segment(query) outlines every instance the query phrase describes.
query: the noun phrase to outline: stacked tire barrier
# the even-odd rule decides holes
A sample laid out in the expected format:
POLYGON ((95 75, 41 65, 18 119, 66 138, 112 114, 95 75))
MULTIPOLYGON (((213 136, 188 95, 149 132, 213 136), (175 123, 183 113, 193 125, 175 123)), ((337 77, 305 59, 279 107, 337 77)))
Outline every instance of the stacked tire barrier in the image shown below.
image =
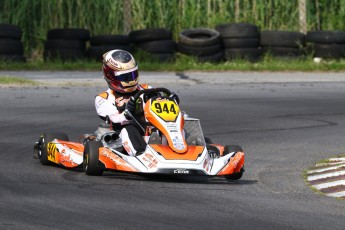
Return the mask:
POLYGON ((125 50, 129 52, 132 52, 132 48, 130 45, 130 40, 128 35, 101 35, 99 36, 94 36, 90 38, 90 46, 87 50, 87 55, 90 59, 97 60, 102 60, 102 55, 110 50, 119 49, 125 50))
POLYGON ((259 36, 260 35, 258 27, 256 25, 244 23, 236 23, 232 24, 221 24, 216 26, 216 30, 219 31, 220 35, 221 35, 225 53, 225 60, 242 59, 247 59, 251 61, 257 61, 261 56, 261 51, 259 47, 260 43, 259 36))
POLYGON ((0 24, 0 59, 1 61, 10 62, 25 62, 26 60, 24 56, 24 52, 23 45, 21 41, 22 35, 22 31, 19 26, 8 24, 0 24))
POLYGON ((260 31, 260 46, 261 44, 263 55, 268 53, 276 57, 299 57, 304 54, 305 40, 305 35, 301 33, 297 32, 283 31, 260 31))
POLYGON ((220 35, 218 31, 210 29, 203 28, 199 29, 190 29, 182 31, 179 35, 179 39, 178 48, 179 52, 188 55, 196 56, 199 61, 204 62, 208 61, 209 62, 221 62, 224 58, 224 53, 222 49, 220 35))
POLYGON ((85 29, 52 29, 47 32, 47 39, 44 44, 44 50, 43 57, 45 61, 50 60, 72 61, 80 59, 84 59, 86 56, 86 43, 90 37, 90 32, 85 29))
POLYGON ((324 58, 332 58, 337 59, 344 58, 345 56, 345 31, 309 31, 306 36, 306 42, 310 44, 311 44, 313 52, 313 57, 324 58))
POLYGON ((134 46, 136 50, 142 50, 148 53, 157 60, 165 62, 166 61, 173 61, 175 58, 176 46, 176 42, 172 40, 172 31, 162 28, 156 28, 154 29, 147 29, 131 31, 129 34, 129 37, 134 46))

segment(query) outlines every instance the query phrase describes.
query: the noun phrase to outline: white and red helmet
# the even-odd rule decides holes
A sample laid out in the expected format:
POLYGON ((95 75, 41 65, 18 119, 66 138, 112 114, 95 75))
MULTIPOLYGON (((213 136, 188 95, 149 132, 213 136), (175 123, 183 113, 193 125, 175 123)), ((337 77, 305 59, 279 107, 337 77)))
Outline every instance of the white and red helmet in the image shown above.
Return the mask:
POLYGON ((138 85, 138 76, 139 78, 138 70, 138 66, 133 56, 129 52, 122 50, 111 50, 103 55, 103 64, 102 71, 103 69, 104 79, 108 82, 109 88, 119 93, 129 93, 133 92, 137 89, 138 85))

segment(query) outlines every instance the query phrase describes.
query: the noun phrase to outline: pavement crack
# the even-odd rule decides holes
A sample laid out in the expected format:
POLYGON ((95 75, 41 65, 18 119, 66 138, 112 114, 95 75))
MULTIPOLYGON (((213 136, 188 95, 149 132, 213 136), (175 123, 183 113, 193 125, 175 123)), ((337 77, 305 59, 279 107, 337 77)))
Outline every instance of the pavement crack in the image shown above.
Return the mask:
POLYGON ((204 83, 200 80, 194 79, 182 72, 177 72, 176 75, 177 76, 182 80, 188 80, 193 82, 197 84, 201 84, 204 83))
POLYGON ((333 115, 345 115, 340 113, 338 114, 310 114, 290 115, 286 115, 271 117, 272 119, 283 118, 295 118, 303 120, 314 121, 321 123, 319 124, 312 125, 306 126, 300 126, 284 128, 280 128, 262 129, 242 130, 225 131, 221 132, 209 133, 206 135, 222 135, 226 134, 243 133, 267 132, 283 131, 290 130, 297 130, 308 129, 324 127, 332 126, 336 126, 339 124, 338 123, 321 119, 309 118, 303 117, 306 116, 323 116, 328 115, 326 116, 333 115))

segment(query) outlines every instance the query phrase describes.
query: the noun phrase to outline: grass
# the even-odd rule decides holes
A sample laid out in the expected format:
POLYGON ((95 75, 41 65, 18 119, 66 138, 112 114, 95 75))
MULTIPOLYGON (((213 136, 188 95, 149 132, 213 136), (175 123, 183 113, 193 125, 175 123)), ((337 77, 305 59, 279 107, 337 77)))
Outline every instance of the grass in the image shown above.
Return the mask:
MULTIPOLYGON (((218 63, 200 63, 194 57, 178 54, 174 62, 163 63, 148 56, 142 54, 135 57, 138 62, 140 71, 172 71, 176 72, 187 71, 303 71, 307 72, 318 71, 331 71, 336 72, 345 71, 345 60, 333 60, 323 61, 320 63, 314 63, 312 57, 307 57, 298 59, 276 58, 266 56, 261 60, 255 63, 244 60, 236 60, 218 63)), ((101 61, 82 60, 71 62, 53 61, 55 62, 45 62, 39 58, 35 60, 30 60, 26 63, 0 63, 0 70, 55 70, 59 71, 68 70, 91 71, 101 71, 101 61)))
POLYGON ((0 76, 0 85, 28 85, 33 86, 38 85, 38 83, 34 81, 25 79, 18 77, 4 76, 0 76))

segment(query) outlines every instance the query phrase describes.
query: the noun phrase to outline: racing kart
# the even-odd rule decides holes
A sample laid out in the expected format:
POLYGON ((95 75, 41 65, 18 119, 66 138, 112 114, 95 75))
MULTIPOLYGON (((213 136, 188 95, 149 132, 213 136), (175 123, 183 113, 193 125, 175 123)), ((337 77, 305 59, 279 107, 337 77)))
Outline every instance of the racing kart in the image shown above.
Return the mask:
POLYGON ((147 144, 145 151, 139 153, 135 156, 128 155, 124 149, 118 133, 112 129, 110 122, 102 122, 93 134, 85 134, 80 142, 70 142, 66 133, 45 133, 40 136, 39 141, 34 144, 34 158, 38 159, 43 165, 54 164, 67 168, 83 167, 84 172, 88 175, 99 176, 106 170, 110 170, 149 174, 222 176, 230 180, 237 180, 241 178, 244 171, 245 155, 243 149, 237 145, 225 145, 213 144, 210 138, 205 138, 198 119, 188 117, 180 108, 177 102, 170 97, 171 93, 167 88, 155 88, 142 90, 135 94, 132 98, 141 109, 141 114, 144 119, 140 120, 128 110, 124 111, 132 118, 132 122, 145 133, 144 138, 147 144))

